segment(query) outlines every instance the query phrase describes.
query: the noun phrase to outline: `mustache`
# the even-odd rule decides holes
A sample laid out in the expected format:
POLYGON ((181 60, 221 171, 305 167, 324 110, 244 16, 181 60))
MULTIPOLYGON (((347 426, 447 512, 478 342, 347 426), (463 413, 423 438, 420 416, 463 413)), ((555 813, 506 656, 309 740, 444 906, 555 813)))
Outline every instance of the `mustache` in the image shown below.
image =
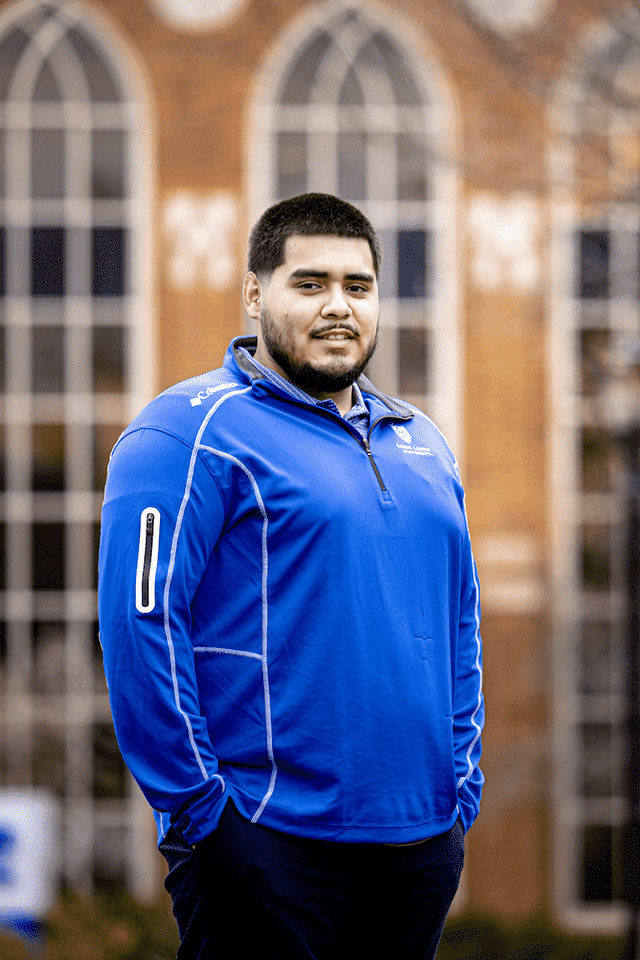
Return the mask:
POLYGON ((359 331, 352 325, 348 322, 342 322, 338 323, 334 323, 315 329, 310 336, 315 337, 319 337, 324 335, 333 331, 341 330, 350 332, 353 336, 355 338, 360 336, 359 331))

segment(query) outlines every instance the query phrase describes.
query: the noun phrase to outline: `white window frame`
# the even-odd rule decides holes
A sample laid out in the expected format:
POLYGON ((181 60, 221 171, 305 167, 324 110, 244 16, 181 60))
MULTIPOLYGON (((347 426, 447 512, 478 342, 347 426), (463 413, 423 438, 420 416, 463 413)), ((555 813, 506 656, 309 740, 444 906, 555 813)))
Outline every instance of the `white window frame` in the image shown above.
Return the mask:
MULTIPOLYGON (((124 94, 115 114, 109 104, 63 101, 63 124, 57 120, 51 125, 66 132, 68 161, 64 198, 50 203, 56 226, 91 228, 94 200, 76 184, 88 182, 91 129, 109 127, 127 130, 128 148, 125 158, 124 216, 117 217, 117 225, 125 228, 130 246, 126 259, 129 292, 123 297, 124 323, 129 332, 124 394, 65 393, 52 416, 57 423, 90 425, 97 422, 128 422, 154 394, 157 382, 157 354, 154 324, 153 200, 155 187, 154 122, 150 85, 124 36, 107 15, 87 3, 47 1, 46 6, 55 8, 55 20, 80 27, 108 63, 124 94)), ((157 885, 152 818, 147 804, 129 776, 125 801, 96 801, 83 785, 91 782, 91 733, 94 723, 111 723, 108 697, 93 690, 91 650, 86 641, 87 629, 98 616, 94 589, 65 589, 63 599, 65 687, 55 714, 62 717, 70 788, 63 802, 63 870, 71 886, 88 893, 94 861, 96 826, 123 830, 126 881, 132 892, 145 901, 153 898, 157 885)), ((14 74, 7 103, 0 105, 0 125, 5 131, 8 162, 6 198, 0 202, 3 225, 27 229, 34 224, 34 204, 44 202, 31 200, 29 131, 39 124, 47 128, 47 104, 32 104, 31 93, 41 62, 48 53, 57 33, 53 22, 26 49, 14 74)), ((2 709, 5 744, 9 747, 14 729, 27 748, 34 723, 46 724, 52 706, 23 682, 16 682, 18 666, 7 653, 8 692, 2 709)), ((13 383, 8 372, 8 391, 2 400, 3 424, 29 431, 32 421, 42 422, 43 405, 18 382, 13 383)), ((102 495, 85 489, 65 489, 63 522, 98 522, 102 495)), ((6 590, 3 599, 5 619, 27 624, 44 601, 31 590, 6 590)), ((62 296, 60 306, 63 327, 91 326, 93 308, 91 290, 87 296, 62 296)), ((44 5, 40 0, 26 0, 0 8, 0 40, 44 5)), ((32 326, 31 296, 8 295, 3 298, 7 330, 32 326)), ((16 489, 5 494, 4 518, 33 522, 36 494, 16 489)), ((57 77, 62 94, 73 76, 62 71, 57 77)), ((76 81, 83 82, 72 63, 67 64, 76 81)), ((104 215, 109 218, 108 201, 104 201, 104 215)))
MULTIPOLYGON (((574 142, 585 128, 579 126, 580 106, 592 65, 603 56, 619 36, 615 25, 624 26, 627 16, 635 18, 636 43, 640 46, 640 15, 630 7, 607 20, 598 21, 587 29, 567 58, 569 66, 558 83, 549 113, 550 136, 547 165, 550 188, 550 218, 547 357, 550 420, 548 474, 550 497, 550 548, 552 591, 553 760, 552 883, 554 910, 560 922, 570 930, 615 935, 628 927, 630 913, 625 903, 588 904, 578 899, 581 827, 590 821, 588 804, 598 804, 613 827, 625 823, 624 802, 615 797, 608 799, 582 798, 578 790, 579 722, 587 717, 585 696, 577 689, 576 680, 579 674, 580 626, 586 609, 597 604, 591 612, 620 625, 625 619, 626 597, 614 587, 594 600, 581 589, 580 559, 582 554, 581 523, 604 521, 624 531, 625 503, 620 493, 596 494, 581 491, 578 442, 585 415, 580 395, 580 358, 576 347, 578 331, 589 328, 580 318, 581 301, 577 294, 578 234, 586 230, 608 230, 611 238, 611 292, 600 312, 607 313, 607 328, 615 333, 637 335, 640 330, 640 301, 617 284, 616 239, 623 231, 640 233, 640 204, 634 203, 585 204, 580 198, 574 142)), ((614 108, 610 110, 606 126, 597 128, 613 145, 621 125, 614 108)), ((608 697, 609 722, 620 723, 624 721, 624 705, 616 694, 608 697)), ((613 197, 616 169, 610 168, 613 197)), ((640 111, 635 116, 637 140, 640 123, 640 111)))

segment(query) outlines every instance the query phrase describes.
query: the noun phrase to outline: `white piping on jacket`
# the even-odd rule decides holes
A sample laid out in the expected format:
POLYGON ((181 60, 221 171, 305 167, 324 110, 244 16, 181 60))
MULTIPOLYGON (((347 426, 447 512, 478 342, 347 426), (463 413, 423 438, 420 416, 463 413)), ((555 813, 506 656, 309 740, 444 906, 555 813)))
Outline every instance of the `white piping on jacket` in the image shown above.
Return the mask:
POLYGON ((268 622, 268 597, 267 593, 268 571, 268 551, 267 542, 268 520, 265 506, 257 483, 252 473, 242 462, 232 455, 202 444, 199 449, 228 460, 238 466, 245 474, 250 482, 263 519, 262 530, 262 654, 260 658, 262 663, 263 686, 268 757, 272 766, 271 776, 267 790, 256 812, 251 819, 251 823, 256 823, 261 815, 273 792, 277 775, 277 770, 273 750, 273 736, 267 656, 268 622))
MULTIPOLYGON (((202 759, 196 743, 191 722, 187 713, 182 709, 177 674, 174 645, 171 633, 169 605, 169 597, 175 566, 178 541, 184 515, 190 496, 197 457, 201 438, 209 421, 220 405, 230 398, 251 391, 251 386, 224 395, 216 402, 203 420, 197 435, 192 452, 186 481, 185 490, 174 528, 169 563, 165 585, 163 602, 164 606, 164 625, 170 659, 171 672, 176 708, 183 718, 187 728, 189 740, 200 771, 205 781, 210 778, 202 759)), ((224 779, 218 774, 212 775, 221 782, 224 791, 225 785, 224 779)))
POLYGON ((229 648, 211 647, 199 646, 193 648, 195 653, 216 653, 227 654, 258 659, 261 662, 263 658, 262 655, 249 651, 238 650, 229 648))

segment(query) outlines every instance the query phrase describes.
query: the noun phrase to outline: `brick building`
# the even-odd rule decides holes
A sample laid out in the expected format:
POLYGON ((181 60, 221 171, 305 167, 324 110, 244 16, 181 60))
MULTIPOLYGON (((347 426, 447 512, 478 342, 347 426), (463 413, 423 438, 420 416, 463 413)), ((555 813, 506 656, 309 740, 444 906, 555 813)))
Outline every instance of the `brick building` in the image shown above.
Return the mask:
POLYGON ((146 805, 122 768, 111 729, 95 622, 95 555, 101 494, 108 454, 123 425, 160 388, 219 364, 229 339, 248 328, 238 300, 249 226, 270 202, 310 189, 335 192, 363 208, 380 233, 385 252, 380 345, 370 373, 380 387, 422 405, 445 431, 461 462, 482 584, 488 713, 484 760, 487 783, 482 815, 470 834, 461 905, 515 919, 545 911, 574 930, 619 930, 626 916, 619 900, 619 830, 623 820, 623 700, 625 473, 605 399, 629 381, 628 347, 639 330, 640 12, 620 0, 466 0, 0 0, 0 301, 2 477, 1 521, 2 711, 0 769, 4 785, 44 785, 60 796, 64 813, 64 874, 75 888, 120 877, 142 898, 157 889, 161 872, 146 805))

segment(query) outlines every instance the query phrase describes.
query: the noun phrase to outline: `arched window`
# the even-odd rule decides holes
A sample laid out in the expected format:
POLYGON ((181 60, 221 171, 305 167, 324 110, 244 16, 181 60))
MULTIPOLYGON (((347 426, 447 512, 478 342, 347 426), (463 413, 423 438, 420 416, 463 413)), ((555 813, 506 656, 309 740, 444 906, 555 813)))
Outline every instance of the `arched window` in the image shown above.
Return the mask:
POLYGON ((80 4, 32 3, 3 8, 0 23, 0 433, 2 455, 0 532, 1 662, 0 681, 3 707, 2 782, 10 786, 43 786, 58 793, 63 815, 64 874, 72 886, 89 889, 93 876, 134 880, 137 866, 129 862, 127 834, 135 828, 130 787, 115 743, 101 667, 96 615, 96 557, 101 496, 109 453, 120 431, 148 394, 154 375, 147 308, 149 265, 149 184, 148 109, 136 66, 109 26, 80 4))
POLYGON ((635 369, 640 328, 640 200, 638 172, 640 149, 640 11, 631 5, 609 19, 595 24, 571 56, 571 65, 559 85, 551 117, 554 131, 548 163, 552 185, 551 283, 549 339, 551 399, 551 495, 554 592, 556 800, 554 852, 556 899, 565 920, 576 926, 615 930, 623 923, 623 828, 628 810, 625 791, 627 585, 628 473, 621 436, 625 431, 625 409, 637 394, 635 369))
POLYGON ((401 18, 371 4, 329 2, 308 8, 280 37, 257 77, 250 109, 248 183, 252 223, 271 202, 309 191, 331 192, 355 204, 369 217, 381 239, 385 257, 381 285, 381 323, 379 347, 368 371, 377 386, 389 393, 399 395, 429 411, 460 454, 460 393, 461 361, 459 344, 456 241, 456 176, 454 167, 455 117, 446 86, 425 45, 401 18))

